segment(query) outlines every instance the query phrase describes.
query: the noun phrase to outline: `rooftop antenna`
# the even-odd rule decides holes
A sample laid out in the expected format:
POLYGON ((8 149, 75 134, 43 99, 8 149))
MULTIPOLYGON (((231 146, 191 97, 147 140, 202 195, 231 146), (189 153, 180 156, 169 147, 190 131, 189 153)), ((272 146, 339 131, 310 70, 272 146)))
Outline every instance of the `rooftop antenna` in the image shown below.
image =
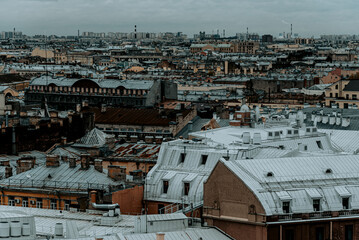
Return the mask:
POLYGON ((15 39, 15 31, 16 33, 15 28, 14 26, 13 33, 13 39, 15 39))
POLYGON ((223 38, 225 38, 225 29, 223 29, 223 38))
POLYGON ((137 25, 133 26, 135 27, 134 30, 135 35, 134 36, 136 40, 137 38, 137 25))
POLYGON ((292 38, 292 33, 293 35, 292 28, 292 23, 291 25, 291 31, 290 38, 292 38))
POLYGON ((248 27, 247 27, 246 40, 249 40, 249 34, 248 27))

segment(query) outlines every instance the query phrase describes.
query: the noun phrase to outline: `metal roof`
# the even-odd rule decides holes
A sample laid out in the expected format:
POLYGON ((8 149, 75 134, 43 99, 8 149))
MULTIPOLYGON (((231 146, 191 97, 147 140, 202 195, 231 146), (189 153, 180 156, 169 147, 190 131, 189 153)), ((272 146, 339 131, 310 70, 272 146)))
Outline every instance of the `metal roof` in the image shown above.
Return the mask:
POLYGON ((257 197, 264 208, 267 215, 283 214, 280 202, 284 200, 291 200, 291 209, 293 213, 298 213, 313 212, 312 199, 324 199, 321 202, 321 211, 338 211, 343 209, 341 197, 351 195, 351 209, 359 209, 359 187, 358 183, 359 177, 359 155, 335 155, 335 156, 295 158, 260 159, 248 160, 227 161, 223 159, 221 161, 224 165, 246 184, 257 197), (270 170, 273 176, 268 177, 267 174, 270 170))

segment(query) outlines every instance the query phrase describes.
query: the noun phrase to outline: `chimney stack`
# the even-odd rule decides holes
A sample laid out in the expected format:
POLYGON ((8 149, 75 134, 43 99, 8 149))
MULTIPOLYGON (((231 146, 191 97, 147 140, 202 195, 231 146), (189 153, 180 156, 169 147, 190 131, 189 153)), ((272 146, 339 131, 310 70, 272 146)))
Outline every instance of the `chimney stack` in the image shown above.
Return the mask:
POLYGON ((89 169, 90 165, 90 154, 81 154, 81 170, 85 170, 89 169))
POLYGON ((9 166, 8 165, 5 169, 5 178, 8 178, 12 176, 13 175, 12 170, 13 169, 9 166))
POLYGON ((36 161, 36 157, 29 156, 26 156, 19 158, 17 161, 16 173, 18 174, 29 170, 33 168, 34 168, 36 161))
POLYGON ((60 165, 59 156, 55 155, 47 155, 46 158, 46 167, 59 167, 60 165))
POLYGON ((98 159, 95 159, 94 164, 94 166, 95 170, 96 170, 102 173, 103 171, 103 169, 102 160, 98 159))
POLYGON ((67 144, 67 137, 61 137, 61 145, 63 146, 67 144))
POLYGON ((120 180, 125 181, 126 179, 126 167, 122 166, 109 165, 108 168, 108 177, 109 177, 115 180, 120 180))
POLYGON ((165 233, 159 232, 160 233, 156 233, 156 240, 164 240, 165 238, 165 233))
POLYGON ((69 168, 75 168, 76 166, 76 158, 71 158, 67 159, 69 160, 69 168))

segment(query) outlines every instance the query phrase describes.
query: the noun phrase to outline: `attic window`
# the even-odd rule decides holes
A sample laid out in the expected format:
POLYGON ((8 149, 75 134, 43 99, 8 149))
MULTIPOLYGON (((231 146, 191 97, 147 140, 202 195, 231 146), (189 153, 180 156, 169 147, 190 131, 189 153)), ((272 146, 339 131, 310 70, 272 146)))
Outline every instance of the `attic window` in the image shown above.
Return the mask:
POLYGON ((201 155, 201 164, 204 165, 205 165, 207 161, 208 155, 201 155))
POLYGON ((317 145, 319 149, 323 149, 323 145, 322 145, 321 141, 316 141, 317 145))
POLYGON ((52 178, 51 174, 49 174, 48 177, 50 180, 52 178))
POLYGON ((325 173, 328 174, 332 174, 333 173, 332 169, 328 168, 329 169, 326 169, 325 173))
POLYGON ((186 153, 181 153, 180 158, 180 163, 184 163, 186 155, 186 153))
POLYGON ((268 177, 273 177, 274 176, 273 172, 269 172, 265 175, 268 177))

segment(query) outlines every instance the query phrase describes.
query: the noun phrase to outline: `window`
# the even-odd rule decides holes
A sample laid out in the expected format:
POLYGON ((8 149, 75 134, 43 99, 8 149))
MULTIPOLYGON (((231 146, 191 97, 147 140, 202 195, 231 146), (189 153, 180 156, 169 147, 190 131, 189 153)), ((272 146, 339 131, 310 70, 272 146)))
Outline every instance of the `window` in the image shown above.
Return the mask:
POLYGON ((169 182, 167 181, 163 181, 163 193, 167 194, 169 185, 169 182))
POLYGON ((338 89, 338 85, 335 85, 335 89, 338 89))
POLYGON ((184 183, 184 195, 187 196, 188 196, 189 191, 190 187, 190 183, 184 183))
POLYGON ((181 153, 180 158, 180 163, 184 163, 186 155, 186 153, 181 153))
POLYGON ((308 134, 310 132, 310 128, 307 128, 306 131, 308 134))
POLYGON ((334 97, 333 96, 331 92, 330 94, 330 98, 334 97))
POLYGON ((204 165, 205 165, 208 157, 208 155, 201 155, 201 164, 204 165))
POLYGON ((158 214, 163 214, 164 212, 164 206, 165 208, 164 204, 158 204, 158 214))
POLYGON ((70 209, 70 205, 71 201, 69 200, 65 200, 64 210, 69 211, 70 209))
POLYGON ((353 100, 357 100, 357 95, 355 94, 353 94, 352 97, 353 100))
POLYGON ((290 203, 288 200, 287 202, 283 202, 282 205, 283 213, 290 213, 290 203))
POLYGON ((321 141, 316 141, 317 145, 319 149, 323 149, 323 145, 322 145, 321 141))
POLYGON ((277 137, 280 136, 280 132, 275 132, 275 136, 277 137))
POLYGON ((324 228, 322 227, 317 227, 316 230, 316 238, 314 239, 319 240, 324 240, 324 228))
POLYGON ((338 98, 338 93, 335 93, 335 97, 338 98))
POLYGON ((8 198, 8 205, 11 206, 15 206, 15 202, 14 197, 10 196, 8 198))
POLYGON ((269 136, 271 137, 272 136, 272 132, 269 132, 268 135, 269 136))
POLYGON ((320 199, 313 199, 313 209, 315 212, 320 211, 320 199))
POLYGON ((28 198, 26 197, 25 196, 22 200, 22 207, 28 207, 28 198))
POLYGON ((51 199, 50 208, 51 209, 57 209, 57 200, 55 199, 51 199))
POLYGON ((298 134, 300 132, 298 130, 294 130, 294 134, 298 134))
POLYGON ((348 101, 349 97, 349 94, 346 94, 346 98, 348 101))
POLYGON ((345 240, 353 240, 353 225, 346 225, 345 228, 345 240))
POLYGON ((349 209, 349 198, 342 198, 342 203, 343 209, 349 209))
POLYGON ((36 208, 42 208, 43 205, 42 200, 41 198, 37 198, 36 203, 36 208))

